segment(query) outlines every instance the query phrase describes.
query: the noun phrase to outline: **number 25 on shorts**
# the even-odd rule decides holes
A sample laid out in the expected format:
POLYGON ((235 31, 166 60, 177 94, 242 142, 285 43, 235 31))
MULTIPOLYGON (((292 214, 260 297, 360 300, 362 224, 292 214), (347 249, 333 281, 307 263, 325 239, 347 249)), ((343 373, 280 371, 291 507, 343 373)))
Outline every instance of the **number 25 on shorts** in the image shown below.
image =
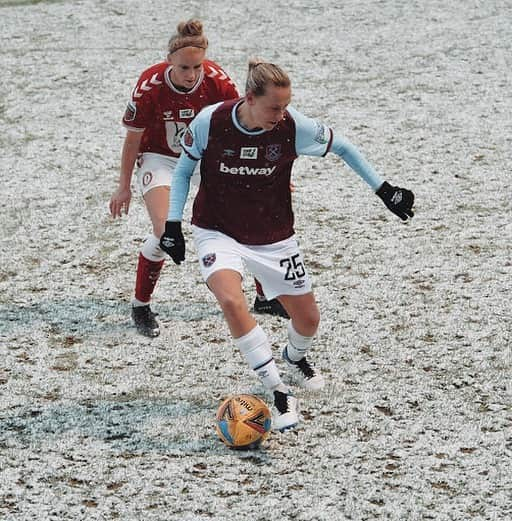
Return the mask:
POLYGON ((289 258, 285 258, 280 260, 280 267, 286 267, 286 273, 284 279, 287 280, 295 280, 301 278, 305 276, 305 271, 303 263, 300 260, 300 254, 295 254, 289 258))

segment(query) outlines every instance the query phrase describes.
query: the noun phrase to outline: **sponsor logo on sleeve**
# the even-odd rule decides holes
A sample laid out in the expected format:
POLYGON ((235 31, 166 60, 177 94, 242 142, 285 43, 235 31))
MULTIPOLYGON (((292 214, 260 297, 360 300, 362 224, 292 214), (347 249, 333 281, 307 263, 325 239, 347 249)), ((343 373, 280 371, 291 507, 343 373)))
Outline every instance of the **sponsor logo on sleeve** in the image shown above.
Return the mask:
POLYGON ((258 153, 258 147, 241 147, 240 152, 240 158, 243 159, 257 159, 258 153))
POLYGON ((127 105, 124 116, 124 120, 128 122, 134 121, 136 116, 136 103, 130 100, 127 105))
POLYGON ((281 148, 281 144, 271 144, 266 146, 265 158, 269 161, 275 162, 276 161, 281 157, 282 153, 281 148))
POLYGON ((326 144, 329 142, 330 134, 329 130, 326 126, 321 123, 317 121, 316 124, 316 130, 314 139, 317 143, 322 144, 326 144))
POLYGON ((187 147, 191 147, 193 145, 194 141, 193 135, 190 129, 188 127, 183 136, 183 142, 187 147))

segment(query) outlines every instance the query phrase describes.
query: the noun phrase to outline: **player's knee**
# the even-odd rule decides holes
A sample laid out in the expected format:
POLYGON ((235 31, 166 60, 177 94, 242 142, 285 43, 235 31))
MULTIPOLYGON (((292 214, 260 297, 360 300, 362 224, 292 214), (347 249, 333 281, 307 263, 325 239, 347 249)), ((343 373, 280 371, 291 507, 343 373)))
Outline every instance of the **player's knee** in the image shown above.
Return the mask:
POLYGON ((217 297, 220 305, 225 315, 236 319, 238 317, 243 314, 248 312, 247 307, 245 300, 242 295, 229 294, 225 294, 217 297))
POLYGON ((315 334, 318 329, 320 321, 320 317, 318 312, 308 316, 306 319, 306 326, 309 330, 314 332, 315 334))
POLYGON ((306 313, 301 314, 300 318, 297 320, 296 328, 299 333, 305 336, 314 336, 318 329, 320 321, 320 316, 319 312, 317 308, 310 310, 306 313))

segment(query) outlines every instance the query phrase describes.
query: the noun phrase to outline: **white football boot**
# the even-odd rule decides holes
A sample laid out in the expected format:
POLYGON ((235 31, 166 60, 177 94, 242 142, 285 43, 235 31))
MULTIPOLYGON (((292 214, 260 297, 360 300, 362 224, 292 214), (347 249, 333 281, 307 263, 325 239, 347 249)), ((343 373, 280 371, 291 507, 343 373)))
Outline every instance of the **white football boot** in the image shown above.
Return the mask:
POLYGON ((288 394, 277 390, 274 393, 274 404, 277 414, 273 415, 272 426, 273 430, 283 431, 294 428, 299 423, 298 404, 297 399, 292 394, 288 394))
POLYGON ((287 352, 287 347, 285 347, 282 354, 283 358, 287 363, 290 366, 295 369, 295 371, 300 378, 299 378, 301 386, 307 390, 314 391, 322 389, 325 384, 324 378, 318 370, 304 357, 300 360, 296 362, 290 359, 287 352))

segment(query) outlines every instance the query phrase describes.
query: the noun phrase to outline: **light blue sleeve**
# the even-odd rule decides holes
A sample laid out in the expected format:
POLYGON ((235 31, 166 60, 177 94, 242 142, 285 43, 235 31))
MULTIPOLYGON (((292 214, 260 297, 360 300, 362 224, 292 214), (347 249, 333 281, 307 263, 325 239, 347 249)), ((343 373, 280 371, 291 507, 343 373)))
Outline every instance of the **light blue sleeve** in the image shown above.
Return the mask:
POLYGON ((353 170, 372 188, 374 192, 378 190, 384 181, 361 153, 351 142, 340 136, 334 136, 331 145, 330 151, 336 154, 344 160, 347 165, 353 170))
POLYGON ((296 153, 300 155, 325 156, 328 152, 332 152, 336 154, 341 158, 376 192, 384 181, 377 173, 357 148, 356 146, 346 139, 342 137, 334 135, 332 130, 322 123, 306 116, 289 106, 288 111, 294 120, 296 125, 296 153))
POLYGON ((182 152, 175 169, 171 177, 171 187, 169 201, 168 221, 181 221, 183 217, 183 213, 190 188, 190 181, 197 163, 201 158, 207 146, 211 116, 213 112, 219 103, 205 108, 197 115, 185 132, 181 139, 182 152))
POLYGON ((182 221, 183 213, 190 187, 190 179, 194 171, 197 161, 191 158, 184 152, 182 152, 171 178, 171 187, 169 198, 169 208, 167 220, 170 221, 182 221))
POLYGON ((332 137, 332 133, 331 129, 320 122, 306 116, 295 109, 289 106, 287 110, 294 120, 296 129, 296 141, 295 146, 297 155, 324 156, 328 152, 332 137))

